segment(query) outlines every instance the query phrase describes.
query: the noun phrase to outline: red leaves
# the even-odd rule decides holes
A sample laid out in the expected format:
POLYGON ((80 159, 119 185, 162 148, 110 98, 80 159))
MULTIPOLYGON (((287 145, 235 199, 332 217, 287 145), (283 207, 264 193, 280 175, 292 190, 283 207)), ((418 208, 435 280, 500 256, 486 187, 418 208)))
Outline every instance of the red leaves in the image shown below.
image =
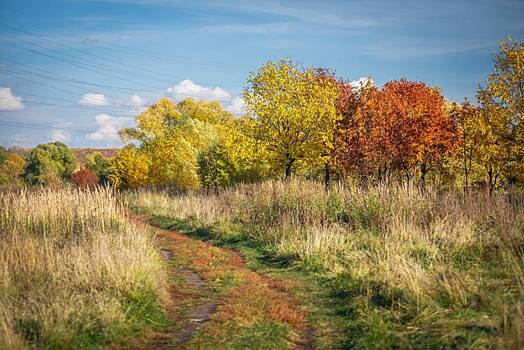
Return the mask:
POLYGON ((336 109, 343 117, 336 152, 339 163, 345 170, 357 170, 362 175, 377 173, 379 177, 393 172, 404 171, 408 173, 420 165, 423 172, 427 171, 427 166, 433 164, 456 148, 458 140, 454 123, 445 112, 444 99, 436 88, 427 87, 424 83, 401 80, 386 83, 382 89, 369 86, 357 91, 343 81, 339 86, 339 102, 336 109))
POLYGON ((83 168, 71 174, 71 182, 80 188, 85 189, 92 189, 96 187, 99 183, 99 179, 97 175, 92 171, 86 168, 83 168))

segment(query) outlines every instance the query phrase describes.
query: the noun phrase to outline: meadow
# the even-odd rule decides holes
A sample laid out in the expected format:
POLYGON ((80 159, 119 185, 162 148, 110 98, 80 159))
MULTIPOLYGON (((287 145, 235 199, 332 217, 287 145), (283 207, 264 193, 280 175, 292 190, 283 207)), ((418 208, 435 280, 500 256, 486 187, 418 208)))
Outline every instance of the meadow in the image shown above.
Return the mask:
POLYGON ((134 340, 166 322, 163 306, 168 298, 165 284, 166 274, 152 236, 129 223, 125 203, 109 189, 100 188, 89 192, 72 189, 51 190, 43 189, 23 190, 0 193, 0 349, 72 349, 101 347, 119 344, 124 348, 134 340))
POLYGON ((384 184, 366 187, 336 185, 327 190, 318 182, 296 180, 291 182, 269 181, 251 185, 240 185, 223 190, 190 192, 183 194, 142 190, 129 195, 131 206, 140 213, 150 215, 158 226, 187 232, 195 237, 232 247, 248 245, 264 252, 265 256, 315 278, 330 289, 330 298, 338 300, 336 313, 343 316, 344 333, 340 342, 329 347, 365 349, 461 349, 520 349, 524 344, 524 311, 522 307, 524 299, 524 199, 520 194, 504 192, 490 194, 479 192, 466 194, 450 191, 443 192, 406 184, 384 184))

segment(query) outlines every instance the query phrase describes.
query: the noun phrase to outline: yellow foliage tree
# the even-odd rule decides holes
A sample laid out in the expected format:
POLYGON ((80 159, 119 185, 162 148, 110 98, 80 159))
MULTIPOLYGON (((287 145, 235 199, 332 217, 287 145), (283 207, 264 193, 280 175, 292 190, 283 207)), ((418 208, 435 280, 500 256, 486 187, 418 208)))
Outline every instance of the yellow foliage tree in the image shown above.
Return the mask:
POLYGON ((136 127, 123 129, 121 135, 123 140, 139 144, 138 152, 145 155, 149 160, 147 183, 154 184, 168 184, 183 188, 198 188, 200 184, 198 174, 197 159, 199 154, 217 142, 217 126, 233 116, 224 111, 217 102, 196 101, 189 99, 176 104, 168 98, 162 98, 136 117, 136 127))
POLYGON ((524 45, 509 38, 507 42, 501 42, 499 55, 495 57, 494 72, 487 77, 487 87, 480 89, 477 96, 482 108, 482 116, 479 128, 481 135, 479 139, 480 143, 479 160, 486 170, 487 182, 491 193, 496 186, 502 175, 510 175, 512 169, 518 168, 524 157, 524 127, 522 120, 524 113, 524 45))
POLYGON ((119 151, 111 161, 111 171, 109 175, 109 179, 115 188, 135 188, 148 183, 148 175, 150 167, 150 159, 133 145, 128 145, 119 151))
POLYGON ((284 173, 285 179, 289 179, 296 169, 322 165, 328 162, 330 151, 333 146, 333 135, 339 118, 335 109, 335 101, 337 94, 335 83, 332 79, 323 79, 319 71, 309 68, 302 70, 296 67, 291 61, 281 60, 277 62, 269 62, 264 65, 255 73, 251 73, 248 79, 249 86, 244 92, 244 97, 247 109, 253 119, 252 137, 261 142, 269 154, 271 163, 276 165, 276 168, 284 173))

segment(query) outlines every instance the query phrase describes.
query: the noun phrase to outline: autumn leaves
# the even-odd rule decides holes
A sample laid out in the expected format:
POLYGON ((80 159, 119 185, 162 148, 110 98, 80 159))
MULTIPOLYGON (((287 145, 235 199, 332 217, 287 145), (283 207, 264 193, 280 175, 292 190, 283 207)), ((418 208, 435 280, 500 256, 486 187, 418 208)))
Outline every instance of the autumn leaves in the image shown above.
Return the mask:
POLYGON ((472 184, 486 184, 490 189, 524 180, 519 177, 524 151, 522 116, 523 110, 524 52, 523 45, 511 40, 501 45, 501 52, 495 62, 495 72, 488 77, 488 87, 478 92, 479 106, 453 104, 444 98, 439 88, 403 79, 388 82, 381 87, 374 86, 370 81, 357 87, 337 77, 331 70, 299 67, 289 60, 270 61, 248 76, 248 85, 243 94, 247 113, 240 119, 227 112, 216 102, 185 100, 177 104, 167 99, 162 99, 137 117, 137 128, 122 130, 123 139, 132 143, 118 154, 113 164, 112 182, 119 187, 135 187, 145 184, 170 184, 182 188, 221 187, 240 182, 251 182, 266 178, 289 178, 293 175, 329 180, 351 177, 363 180, 405 179, 425 184, 429 177, 433 185, 468 188, 472 184))

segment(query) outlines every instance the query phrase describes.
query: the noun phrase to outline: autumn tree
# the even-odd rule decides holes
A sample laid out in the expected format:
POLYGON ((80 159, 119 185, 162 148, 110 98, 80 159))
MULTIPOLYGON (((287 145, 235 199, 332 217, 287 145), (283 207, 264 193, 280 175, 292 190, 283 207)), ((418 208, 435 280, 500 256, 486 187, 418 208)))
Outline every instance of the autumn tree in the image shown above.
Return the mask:
POLYGON ((332 147, 333 135, 338 118, 334 104, 337 94, 336 86, 331 79, 322 79, 316 70, 309 68, 301 70, 290 61, 281 60, 277 62, 269 62, 264 65, 255 73, 251 73, 248 79, 248 86, 244 92, 244 98, 247 109, 253 119, 254 128, 251 136, 260 142, 269 154, 271 163, 276 165, 277 169, 283 172, 285 179, 289 179, 294 171, 300 167, 321 166, 326 163, 330 153, 328 149, 332 147))
POLYGON ((20 156, 18 154, 6 151, 3 147, 0 147, 0 185, 7 186, 18 186, 22 185, 22 175, 24 171, 25 165, 25 160, 20 156))
POLYGON ((500 52, 494 59, 494 72, 487 77, 487 87, 479 89, 477 97, 482 109, 482 117, 481 130, 483 134, 482 141, 482 157, 481 161, 486 170, 487 180, 490 192, 494 190, 501 175, 506 174, 524 160, 524 126, 522 122, 524 111, 524 45, 509 38, 507 42, 500 42, 500 52))
POLYGON ((76 159, 70 149, 64 144, 60 142, 52 142, 45 144, 40 144, 32 150, 25 168, 24 177, 27 182, 32 185, 46 184, 47 180, 55 182, 57 179, 64 180, 68 179, 75 166, 76 159))
POLYGON ((366 161, 365 147, 365 142, 370 142, 364 132, 366 124, 362 114, 357 114, 362 98, 375 91, 375 87, 371 85, 371 79, 364 86, 356 87, 349 82, 342 79, 337 80, 338 91, 335 105, 336 111, 340 118, 334 134, 335 146, 332 150, 331 160, 333 169, 334 168, 341 173, 357 172, 363 178, 366 174, 368 165, 366 161))
POLYGON ((136 188, 148 183, 149 179, 148 178, 149 170, 151 162, 149 158, 133 145, 128 145, 120 150, 111 161, 111 170, 108 178, 115 188, 136 188))
POLYGON ((87 168, 83 168, 76 171, 71 174, 70 181, 74 184, 79 188, 84 189, 94 189, 99 184, 100 180, 98 176, 91 170, 87 168))
POLYGON ((410 180, 418 170, 422 184, 431 167, 455 150, 458 142, 455 125, 444 109, 444 99, 438 89, 426 86, 423 82, 412 82, 405 80, 387 82, 382 89, 370 88, 362 91, 358 108, 353 117, 351 129, 357 136, 353 137, 356 141, 365 161, 376 171, 379 178, 394 172, 401 172, 410 180))
POLYGON ((218 143, 225 132, 224 124, 233 119, 233 116, 222 108, 219 103, 215 102, 196 101, 191 99, 185 100, 177 104, 167 98, 163 98, 136 117, 136 127, 121 130, 121 135, 124 141, 132 142, 139 145, 138 152, 148 157, 150 163, 147 181, 151 184, 169 184, 184 188, 198 188, 200 184, 198 169, 198 155, 218 143))

